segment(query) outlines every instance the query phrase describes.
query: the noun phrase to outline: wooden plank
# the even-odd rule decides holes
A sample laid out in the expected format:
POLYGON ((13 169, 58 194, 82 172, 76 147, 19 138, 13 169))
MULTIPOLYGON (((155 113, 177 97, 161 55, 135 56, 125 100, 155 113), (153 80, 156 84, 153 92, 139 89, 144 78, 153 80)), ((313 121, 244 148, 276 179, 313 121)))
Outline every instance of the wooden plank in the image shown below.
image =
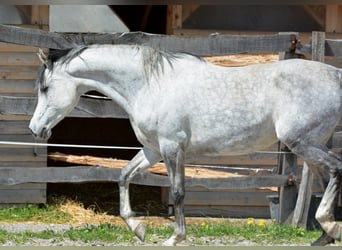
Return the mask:
MULTIPOLYGON (((27 121, 1 121, 0 124, 0 135, 7 134, 15 134, 16 136, 20 134, 21 135, 30 135, 31 133, 28 126, 29 126, 29 122, 27 121)), ((22 138, 25 139, 27 138, 22 138)))
POLYGON ((32 95, 36 93, 35 85, 35 81, 33 80, 0 80, 0 94, 2 95, 21 94, 27 94, 32 95))
MULTIPOLYGON (((259 206, 269 206, 269 202, 267 200, 266 196, 274 193, 270 192, 268 193, 250 192, 241 192, 243 193, 237 192, 194 192, 186 190, 186 196, 185 194, 184 204, 194 206, 192 205, 201 206, 246 206, 250 207, 259 206)), ((170 201, 171 206, 173 204, 172 199, 170 201)))
POLYGON ((0 162, 0 167, 15 168, 28 168, 32 167, 37 168, 43 168, 47 167, 47 163, 45 159, 44 161, 27 162, 23 162, 3 161, 0 162))
POLYGON ((14 149, 0 148, 0 162, 4 161, 6 162, 10 161, 15 162, 36 162, 45 161, 46 163, 46 149, 40 148, 39 149, 39 155, 35 155, 35 149, 33 148, 20 148, 14 149))
MULTIPOLYGON (((11 53, 9 52, 20 53, 38 53, 39 48, 37 47, 23 45, 19 45, 15 44, 7 43, 0 42, 0 52, 4 52, 11 53)), ((46 53, 46 51, 48 50, 44 49, 46 53)))
POLYGON ((17 52, 19 53, 11 52, 7 52, 5 53, 0 53, 0 66, 37 66, 37 67, 42 64, 41 63, 38 57, 35 53, 23 53, 17 52))
MULTIPOLYGON (((0 121, 6 121, 10 120, 21 121, 29 121, 31 118, 31 116, 23 115, 14 115, 10 114, 6 115, 2 115, 0 111, 0 121)), ((1 95, 0 98, 1 100, 1 95)), ((1 104, 0 106, 1 108, 1 104)))
MULTIPOLYGON (((23 192, 27 189, 32 190, 37 190, 39 189, 46 190, 46 184, 42 183, 24 183, 26 184, 10 185, 12 186, 4 185, 0 185, 0 193, 3 190, 22 190, 23 192)), ((0 197, 0 203, 1 201, 1 195, 0 197)))
POLYGON ((0 25, 0 41, 4 42, 57 49, 70 49, 77 45, 94 44, 115 44, 119 43, 134 44, 142 44, 171 51, 178 51, 191 53, 197 55, 211 55, 235 53, 241 53, 261 51, 266 52, 273 52, 288 51, 291 46, 291 34, 282 35, 248 36, 221 35, 201 36, 181 36, 153 35, 140 32, 92 34, 64 34, 48 32, 40 30, 19 28, 11 26, 0 25))
MULTIPOLYGON (((281 0, 243 0, 245 1, 237 0, 211 0, 209 3, 208 0, 191 0, 181 1, 169 0, 156 2, 155 0, 145 0, 142 4, 164 4, 172 4, 176 3, 197 4, 208 5, 210 2, 210 5, 300 5, 307 4, 316 5, 335 4, 339 4, 341 0, 289 0, 285 1, 281 0)), ((118 0, 110 0, 112 1, 104 0, 87 0, 86 4, 92 4, 105 5, 109 4, 116 5, 134 5, 141 4, 141 1, 133 0, 124 0, 126 1, 118 0)), ((37 5, 56 4, 55 0, 26 0, 24 4, 31 5, 37 5)), ((84 0, 59 0, 58 4, 70 5, 81 4, 85 4, 84 0)), ((10 3, 13 4, 23 4, 22 0, 11 0, 10 3)))
POLYGON ((11 203, 13 204, 18 203, 30 203, 28 204, 37 203, 46 203, 46 190, 44 189, 35 189, 31 190, 1 190, 1 194, 0 201, 2 203, 11 203))
MULTIPOLYGON (((5 141, 18 141, 31 142, 35 142, 35 140, 32 135, 31 133, 15 134, 10 134, 2 133, 4 134, 0 134, 0 140, 5 141)), ((32 146, 31 147, 32 149, 32 146)))
POLYGON ((250 217, 255 218, 261 218, 265 219, 270 218, 270 211, 268 207, 252 207, 254 208, 239 206, 191 206, 189 205, 184 207, 185 216, 198 216, 202 217, 203 216, 218 217, 241 218, 246 218, 250 217))
MULTIPOLYGON (((118 118, 128 118, 127 114, 118 106, 112 101, 108 100, 95 99, 87 98, 81 98, 78 104, 72 112, 70 113, 69 117, 87 117, 118 118)), ((34 111, 37 101, 37 99, 33 97, 22 97, 4 96, 0 96, 0 114, 5 115, 32 115, 34 111)))
MULTIPOLYGON (((130 162, 127 160, 123 160, 108 158, 101 157, 97 157, 85 155, 80 156, 76 155, 69 155, 56 152, 57 153, 49 153, 49 160, 64 162, 75 164, 87 165, 92 166, 100 166, 112 168, 121 169, 126 166, 130 162)), ((243 176, 235 170, 234 173, 227 171, 228 167, 224 169, 222 168, 219 169, 215 168, 202 167, 198 165, 194 165, 190 166, 186 165, 185 168, 185 176, 192 178, 226 178, 239 177, 243 176)), ((157 163, 148 169, 149 173, 164 175, 168 175, 165 164, 161 163, 157 163)), ((261 169, 256 173, 252 173, 252 170, 248 171, 253 175, 270 174, 269 170, 262 173, 261 169)))
POLYGON ((0 69, 0 79, 16 79, 21 80, 26 79, 35 80, 37 76, 37 73, 38 67, 34 66, 1 66, 0 69))
MULTIPOLYGON (((120 169, 116 169, 101 167, 88 167, 82 166, 80 167, 59 167, 37 168, 32 167, 28 168, 0 168, 0 184, 5 185, 12 185, 30 182, 31 183, 58 183, 69 182, 73 183, 92 182, 118 182, 121 171, 120 169)), ((190 187, 201 186, 210 189, 246 189, 278 185, 279 186, 286 185, 287 179, 282 176, 274 175, 268 176, 251 176, 231 178, 228 182, 226 178, 186 178, 185 186, 190 187)), ((135 176, 131 183, 135 184, 152 186, 167 187, 170 185, 168 176, 164 176, 147 173, 135 176)))

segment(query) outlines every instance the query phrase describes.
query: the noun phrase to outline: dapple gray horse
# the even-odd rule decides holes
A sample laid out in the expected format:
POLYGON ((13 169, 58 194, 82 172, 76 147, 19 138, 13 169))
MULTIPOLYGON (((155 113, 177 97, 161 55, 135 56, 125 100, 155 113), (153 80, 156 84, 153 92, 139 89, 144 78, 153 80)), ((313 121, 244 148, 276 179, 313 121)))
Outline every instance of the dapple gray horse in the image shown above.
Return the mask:
POLYGON ((266 148, 280 140, 295 154, 303 158, 311 169, 322 179, 328 175, 327 186, 316 216, 325 233, 313 244, 322 245, 341 239, 341 232, 333 214, 340 183, 342 168, 341 160, 338 155, 328 151, 325 145, 341 118, 342 107, 341 96, 342 70, 317 62, 301 60, 288 60, 265 65, 259 65, 235 68, 219 67, 206 62, 197 57, 182 53, 170 53, 143 46, 131 45, 93 45, 74 49, 58 59, 51 60, 41 53, 40 57, 44 63, 39 78, 38 103, 30 124, 30 129, 35 137, 47 139, 50 135, 52 128, 75 107, 81 95, 88 91, 95 90, 111 98, 126 111, 137 138, 143 144, 143 148, 122 171, 119 185, 120 189, 120 214, 134 233, 143 241, 145 236, 145 226, 135 218, 130 206, 128 187, 133 176, 145 170, 162 159, 167 167, 171 184, 171 195, 174 201, 175 229, 173 234, 164 245, 174 245, 186 238, 186 228, 184 214, 184 160, 186 156, 199 155, 219 156, 224 155, 242 155, 266 148))

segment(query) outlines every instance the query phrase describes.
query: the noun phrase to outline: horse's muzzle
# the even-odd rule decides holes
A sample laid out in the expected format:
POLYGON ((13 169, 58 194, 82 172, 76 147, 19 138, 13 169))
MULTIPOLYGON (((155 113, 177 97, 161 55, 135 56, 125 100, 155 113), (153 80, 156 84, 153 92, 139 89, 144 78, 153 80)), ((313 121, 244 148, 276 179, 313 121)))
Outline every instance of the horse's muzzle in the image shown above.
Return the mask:
POLYGON ((49 138, 51 135, 51 130, 50 130, 45 127, 44 127, 38 132, 39 131, 34 131, 31 127, 30 130, 35 139, 45 140, 49 138))

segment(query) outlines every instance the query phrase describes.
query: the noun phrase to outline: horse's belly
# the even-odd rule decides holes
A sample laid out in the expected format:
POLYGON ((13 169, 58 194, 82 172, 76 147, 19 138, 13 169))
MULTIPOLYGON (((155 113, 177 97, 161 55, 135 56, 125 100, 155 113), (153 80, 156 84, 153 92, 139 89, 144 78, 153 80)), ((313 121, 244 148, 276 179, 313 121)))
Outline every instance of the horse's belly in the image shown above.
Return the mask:
POLYGON ((234 133, 228 130, 224 134, 224 131, 215 130, 207 131, 202 131, 195 135, 193 133, 190 142, 187 149, 187 154, 194 155, 206 155, 210 156, 231 155, 241 155, 250 153, 267 148, 273 144, 277 141, 276 133, 274 127, 270 124, 264 124, 254 127, 250 127, 247 129, 241 128, 241 130, 234 133))

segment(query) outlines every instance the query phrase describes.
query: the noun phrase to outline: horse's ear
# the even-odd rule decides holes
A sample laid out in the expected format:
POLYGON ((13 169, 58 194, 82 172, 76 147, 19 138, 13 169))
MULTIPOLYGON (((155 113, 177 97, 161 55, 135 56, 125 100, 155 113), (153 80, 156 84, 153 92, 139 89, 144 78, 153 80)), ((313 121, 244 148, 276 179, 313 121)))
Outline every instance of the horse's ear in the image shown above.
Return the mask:
POLYGON ((49 60, 47 55, 43 52, 43 50, 39 48, 38 53, 37 52, 38 57, 42 63, 47 67, 45 68, 51 69, 52 67, 51 61, 49 60))

